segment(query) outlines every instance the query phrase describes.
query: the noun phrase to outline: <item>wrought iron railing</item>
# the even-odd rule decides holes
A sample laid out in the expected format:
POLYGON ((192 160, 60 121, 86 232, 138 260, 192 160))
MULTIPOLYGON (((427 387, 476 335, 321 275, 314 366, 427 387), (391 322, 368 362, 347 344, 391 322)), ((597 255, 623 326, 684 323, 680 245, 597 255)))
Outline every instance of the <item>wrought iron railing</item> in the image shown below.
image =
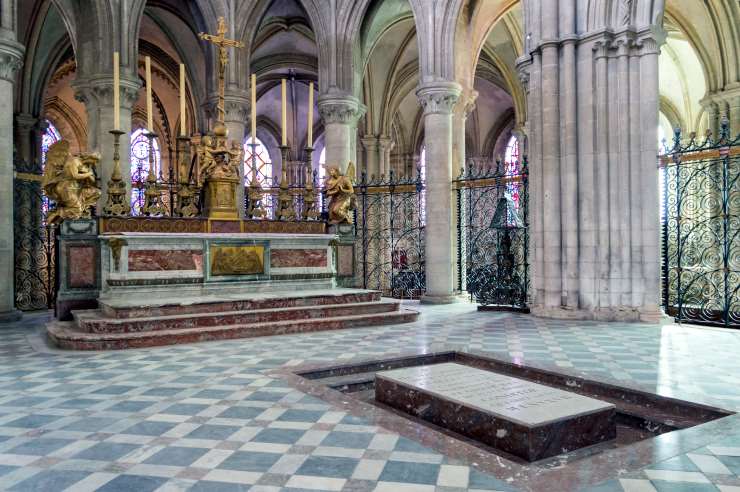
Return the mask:
POLYGON ((692 134, 684 141, 679 130, 675 133, 673 146, 659 158, 662 189, 661 217, 662 221, 663 301, 665 311, 679 322, 690 322, 740 328, 740 137, 730 138, 728 126, 725 121, 719 136, 715 140, 709 132, 703 139, 692 134))
POLYGON ((413 177, 397 177, 392 171, 388 178, 370 179, 363 173, 355 189, 357 195, 356 228, 358 237, 356 258, 358 270, 362 275, 362 284, 364 288, 379 290, 387 296, 398 298, 419 298, 425 291, 425 234, 424 185, 420 172, 413 177))
POLYGON ((40 171, 41 165, 29 166, 20 161, 16 161, 14 181, 14 257, 15 261, 14 278, 15 306, 18 310, 29 311, 53 308, 56 298, 56 226, 47 224, 45 219, 50 207, 41 190, 42 176, 40 171))
POLYGON ((528 183, 526 156, 522 161, 505 163, 498 161, 486 165, 470 162, 467 169, 462 171, 454 182, 457 198, 458 289, 469 293, 471 299, 486 307, 526 310, 528 305, 529 271, 528 258, 529 239, 528 216, 528 183))

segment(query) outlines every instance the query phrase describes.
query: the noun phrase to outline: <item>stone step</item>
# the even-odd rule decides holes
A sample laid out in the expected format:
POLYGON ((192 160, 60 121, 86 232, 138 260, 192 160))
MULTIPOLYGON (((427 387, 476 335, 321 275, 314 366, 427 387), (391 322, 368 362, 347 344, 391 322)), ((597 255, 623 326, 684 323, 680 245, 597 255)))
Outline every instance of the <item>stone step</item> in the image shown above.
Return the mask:
POLYGON ((47 325, 47 332, 51 340, 61 348, 76 350, 104 350, 138 348, 187 343, 301 333, 406 323, 415 321, 420 313, 403 308, 398 311, 379 313, 332 317, 319 319, 310 319, 279 321, 241 325, 217 326, 201 327, 176 330, 163 330, 129 333, 90 333, 81 331, 71 322, 53 322, 47 325))
POLYGON ((101 310, 72 311, 73 317, 77 327, 80 331, 92 333, 126 333, 167 330, 177 330, 213 326, 244 325, 267 322, 341 317, 346 316, 383 313, 400 311, 400 301, 380 301, 348 304, 317 305, 224 312, 184 314, 165 316, 154 316, 138 318, 107 318, 101 310))
POLYGON ((169 299, 151 299, 99 300, 100 309, 104 317, 126 319, 206 313, 215 313, 286 308, 375 302, 381 300, 381 293, 377 291, 357 289, 332 289, 322 291, 276 292, 261 294, 248 293, 241 297, 232 295, 226 296, 216 296, 188 297, 169 299))

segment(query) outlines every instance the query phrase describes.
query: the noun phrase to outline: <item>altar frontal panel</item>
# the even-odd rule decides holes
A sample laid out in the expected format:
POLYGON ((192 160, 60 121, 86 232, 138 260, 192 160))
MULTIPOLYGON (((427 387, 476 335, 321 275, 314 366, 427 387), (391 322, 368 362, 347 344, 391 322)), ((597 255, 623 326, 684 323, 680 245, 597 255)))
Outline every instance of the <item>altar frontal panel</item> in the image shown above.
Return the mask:
POLYGON ((210 242, 208 249, 208 278, 220 281, 232 279, 236 280, 268 278, 269 274, 269 249, 267 243, 252 243, 248 244, 230 243, 216 243, 210 242))

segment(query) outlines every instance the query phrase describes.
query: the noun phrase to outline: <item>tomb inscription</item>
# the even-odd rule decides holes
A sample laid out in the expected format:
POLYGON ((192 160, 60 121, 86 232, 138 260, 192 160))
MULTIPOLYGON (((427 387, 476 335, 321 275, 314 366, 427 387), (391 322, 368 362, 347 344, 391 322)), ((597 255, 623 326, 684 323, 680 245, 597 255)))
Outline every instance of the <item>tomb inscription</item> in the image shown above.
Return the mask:
POLYGON ((455 363, 443 363, 412 367, 376 373, 376 400, 508 452, 532 461, 614 438, 616 431, 614 419, 615 407, 609 403, 536 383, 455 363))

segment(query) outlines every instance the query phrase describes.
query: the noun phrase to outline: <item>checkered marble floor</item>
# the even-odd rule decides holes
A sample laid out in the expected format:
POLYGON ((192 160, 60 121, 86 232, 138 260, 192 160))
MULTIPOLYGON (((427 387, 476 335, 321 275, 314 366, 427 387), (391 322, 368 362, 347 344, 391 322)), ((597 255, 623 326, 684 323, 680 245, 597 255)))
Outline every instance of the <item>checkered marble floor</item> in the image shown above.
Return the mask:
MULTIPOLYGON (((464 490, 511 491, 513 486, 304 394, 265 373, 277 367, 385 356, 437 347, 467 348, 515 357, 525 363, 544 363, 578 371, 590 377, 620 379, 666 395, 740 411, 740 332, 708 328, 543 320, 520 314, 477 312, 471 304, 420 308, 423 315, 413 324, 114 352, 84 353, 60 352, 46 345, 42 329, 48 315, 28 315, 23 321, 0 327, 0 489, 19 491, 251 491, 258 492, 320 490, 330 491, 455 492, 464 490)), ((740 492, 740 426, 712 444, 653 464, 638 472, 615 472, 616 479, 591 487, 589 491, 707 491, 740 492)))

